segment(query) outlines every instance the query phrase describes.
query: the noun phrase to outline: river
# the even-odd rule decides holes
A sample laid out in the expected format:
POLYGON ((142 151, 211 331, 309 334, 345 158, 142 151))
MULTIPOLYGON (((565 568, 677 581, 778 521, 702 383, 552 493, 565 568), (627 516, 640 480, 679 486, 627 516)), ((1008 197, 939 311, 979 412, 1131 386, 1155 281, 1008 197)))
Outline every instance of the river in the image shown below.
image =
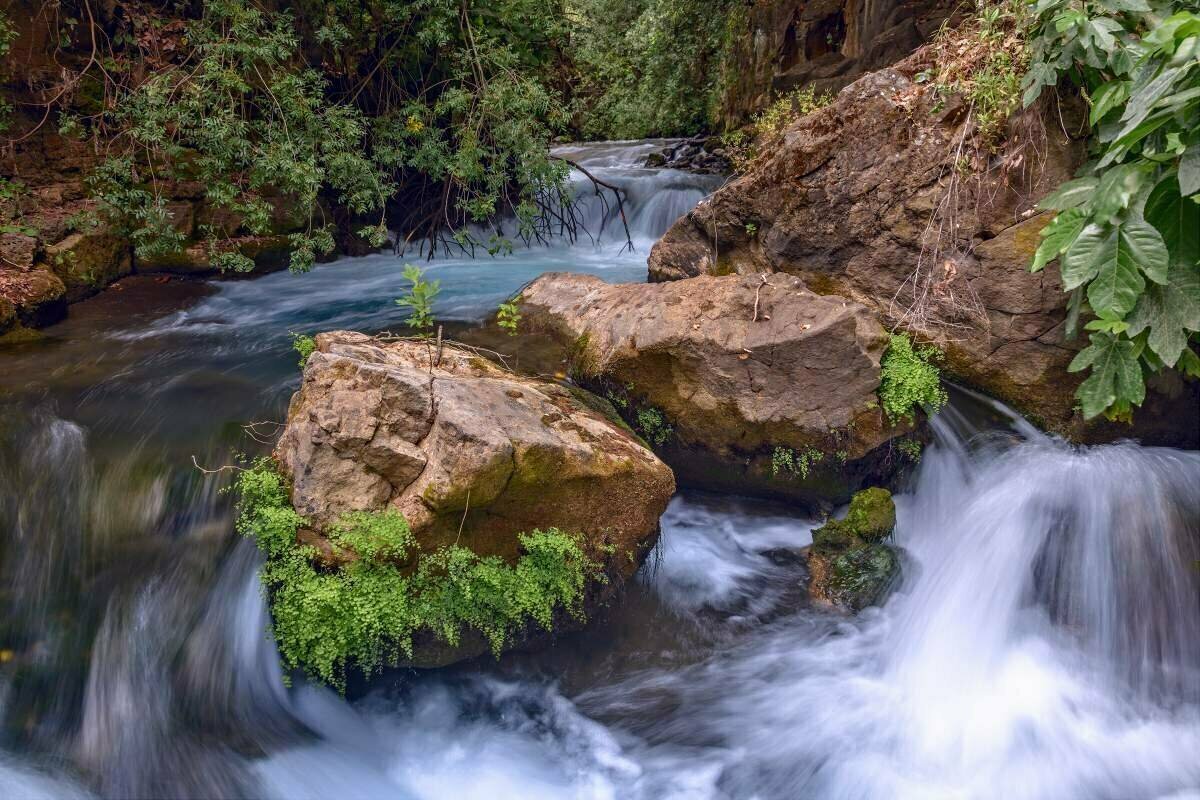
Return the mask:
MULTIPOLYGON (((285 688, 257 578, 258 553, 232 533, 227 469, 235 453, 265 451, 300 377, 290 335, 344 327, 370 331, 402 327, 400 258, 385 254, 324 264, 310 273, 213 282, 132 280, 78 306, 41 341, 0 353, 0 798, 301 798, 771 800, 787 798, 955 800, 1196 800, 1200 786, 1200 454, 1130 444, 1077 448, 1043 435, 1002 408, 963 394, 933 421, 935 439, 897 500, 906 579, 885 605, 849 619, 808 607, 794 550, 810 542, 814 522, 786 505, 683 491, 664 515, 662 541, 620 605, 543 653, 507 655, 433 672, 394 671, 340 695, 298 679, 285 688)), ((525 250, 500 260, 436 260, 426 267, 444 286, 435 310, 442 319, 476 322, 525 282, 548 269, 587 271, 613 281, 643 280, 649 244, 714 185, 710 178, 635 166, 652 144, 583 145, 568 152, 593 172, 629 188, 632 253, 611 216, 600 241, 525 250)), ((602 208, 584 209, 598 231, 602 208)))

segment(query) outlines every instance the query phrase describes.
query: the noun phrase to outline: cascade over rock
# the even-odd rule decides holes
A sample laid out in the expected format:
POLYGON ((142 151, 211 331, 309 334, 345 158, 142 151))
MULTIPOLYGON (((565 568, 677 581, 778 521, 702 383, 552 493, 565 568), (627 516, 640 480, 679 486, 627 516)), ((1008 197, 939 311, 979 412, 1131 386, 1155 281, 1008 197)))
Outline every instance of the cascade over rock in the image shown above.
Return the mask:
MULTIPOLYGON (((962 145, 974 132, 962 99, 944 100, 916 76, 933 68, 932 55, 924 48, 893 67, 868 74, 840 92, 834 103, 794 121, 748 173, 722 188, 673 225, 650 253, 649 275, 656 282, 707 274, 787 272, 801 277, 813 291, 848 298, 877 311, 885 321, 937 343, 946 353, 945 373, 1011 404, 1049 430, 1090 441, 1138 434, 1149 442, 1196 445, 1200 440, 1196 393, 1171 374, 1153 382, 1146 405, 1135 414, 1136 427, 1099 421, 1085 423, 1075 408, 1074 391, 1085 375, 1066 371, 1085 339, 1065 337, 1067 295, 1062 291, 1056 264, 1035 275, 1027 269, 1049 215, 1036 212, 1034 203, 1072 176, 1083 160, 1082 145, 1064 134, 1058 110, 1025 112, 1010 121, 1004 149, 994 154, 962 145)), ((1060 112, 1068 122, 1074 110, 1066 99, 1060 112)))
MULTIPOLYGON (((671 470, 624 427, 558 384, 517 376, 468 351, 445 345, 439 352, 435 343, 409 340, 385 342, 357 333, 340 331, 318 335, 274 455, 293 485, 292 503, 312 528, 300 530, 301 542, 316 546, 328 564, 344 557, 325 540, 322 531, 347 512, 395 509, 404 514, 423 553, 454 544, 514 562, 521 552, 518 534, 552 528, 581 537, 588 557, 600 563, 611 580, 586 600, 592 605, 633 574, 658 537, 659 519, 676 487, 671 470)), ((464 637, 462 647, 428 656, 439 664, 483 653, 488 647, 481 637, 464 637)))
POLYGON ((531 328, 550 332, 569 347, 575 378, 607 396, 660 450, 682 481, 693 485, 791 497, 803 500, 842 499, 868 478, 887 474, 897 464, 887 442, 908 429, 888 425, 877 403, 881 358, 889 339, 874 313, 858 303, 813 294, 800 279, 790 275, 701 277, 661 284, 608 284, 589 276, 553 272, 537 279, 521 292, 522 312, 531 328))

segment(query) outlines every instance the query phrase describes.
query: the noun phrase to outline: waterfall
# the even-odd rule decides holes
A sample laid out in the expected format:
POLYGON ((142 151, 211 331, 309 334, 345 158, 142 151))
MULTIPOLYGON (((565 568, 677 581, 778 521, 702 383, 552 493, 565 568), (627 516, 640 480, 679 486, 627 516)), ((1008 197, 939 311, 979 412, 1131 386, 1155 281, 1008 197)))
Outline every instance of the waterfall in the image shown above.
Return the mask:
MULTIPOLYGON (((146 316, 80 314, 37 346, 0 355, 0 797, 487 798, 681 800, 1067 800, 1200 800, 1200 453, 1118 444, 1082 448, 1042 434, 1006 408, 960 390, 932 422, 934 439, 896 500, 904 579, 884 605, 847 618, 808 605, 801 551, 818 522, 785 505, 714 495, 683 493, 666 510, 661 545, 616 606, 545 652, 490 658, 435 672, 395 671, 352 684, 349 698, 283 673, 270 636, 270 614, 256 575, 258 554, 232 532, 228 469, 204 474, 192 466, 231 464, 245 422, 282 419, 299 377, 288 334, 337 328, 400 329, 400 258, 384 254, 323 265, 303 276, 277 274, 208 286, 190 304, 146 316)), ((662 142, 565 146, 559 152, 624 191, 636 253, 622 252, 623 232, 577 173, 582 214, 606 230, 601 241, 522 249, 509 258, 433 261, 425 268, 444 283, 436 313, 446 319, 479 320, 525 282, 550 269, 585 270, 612 280, 644 280, 648 244, 719 179, 639 166, 662 142)))

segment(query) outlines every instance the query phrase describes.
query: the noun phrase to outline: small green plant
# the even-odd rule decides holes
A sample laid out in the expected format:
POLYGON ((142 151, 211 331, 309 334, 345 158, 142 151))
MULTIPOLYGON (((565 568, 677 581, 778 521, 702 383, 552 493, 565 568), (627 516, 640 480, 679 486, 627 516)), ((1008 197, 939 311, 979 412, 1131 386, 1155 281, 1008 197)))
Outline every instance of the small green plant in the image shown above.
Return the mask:
POLYGON ((645 408, 637 411, 636 418, 638 428, 647 441, 658 447, 662 446, 673 436, 673 427, 667 423, 661 411, 654 408, 645 408))
POLYGON ((311 336, 296 333, 292 333, 292 347, 299 355, 298 367, 304 368, 309 358, 316 348, 316 344, 315 339, 311 336))
POLYGON ((915 463, 920 461, 923 449, 921 442, 915 439, 906 439, 898 440, 896 447, 903 454, 910 460, 915 463))
POLYGON ((344 515, 327 533, 332 544, 349 557, 335 568, 317 568, 314 548, 297 545, 296 533, 306 522, 291 506, 287 483, 269 459, 261 459, 239 474, 236 487, 239 498, 236 525, 238 532, 253 539, 266 557, 260 577, 270 597, 275 639, 284 664, 344 690, 347 668, 352 664, 365 674, 413 655, 413 635, 426 630, 444 642, 457 646, 466 627, 482 632, 497 655, 514 634, 531 621, 549 631, 557 608, 582 618, 581 602, 587 580, 603 580, 599 565, 587 557, 577 537, 555 529, 518 534, 522 554, 514 565, 455 545, 428 552, 420 551, 405 518, 393 509, 344 515))
POLYGON ((500 304, 497 311, 497 322, 498 326, 507 331, 510 336, 515 336, 518 331, 518 327, 521 320, 521 314, 519 310, 518 304, 521 298, 518 296, 508 301, 500 304))
POLYGON ((410 309, 410 315, 406 322, 409 327, 419 330, 427 330, 434 326, 433 302, 440 290, 440 280, 435 280, 431 282, 424 279, 422 270, 413 264, 404 264, 403 276, 410 284, 410 289, 405 295, 395 301, 397 305, 410 309))
MULTIPOLYGON (((787 126, 797 119, 830 104, 833 100, 833 95, 828 93, 818 94, 810 87, 800 87, 779 97, 764 110, 755 115, 748 129, 742 129, 724 134, 722 142, 735 172, 746 173, 754 167, 765 150, 764 146, 780 135, 787 126)), ((758 228, 757 223, 751 222, 746 225, 746 233, 752 237, 758 228)))
POLYGON ((757 233, 758 229, 758 225, 753 222, 748 222, 744 225, 746 234, 750 237, 752 237, 757 233))
POLYGON ((756 132, 759 137, 773 138, 783 131, 791 122, 814 111, 829 105, 833 100, 833 95, 826 93, 817 94, 812 87, 799 87, 779 97, 765 109, 754 117, 754 124, 756 132))
POLYGON ((881 380, 878 392, 881 405, 889 421, 894 425, 902 420, 914 421, 914 409, 922 408, 930 415, 947 402, 947 395, 940 382, 940 372, 933 362, 942 356, 935 346, 915 348, 906 334, 893 334, 881 362, 881 380))
POLYGON ((934 69, 918 76, 918 82, 931 81, 939 96, 934 113, 944 108, 946 98, 956 95, 962 98, 983 146, 995 150, 1002 141, 1009 117, 1021 107, 1021 83, 1029 58, 1025 36, 1029 24, 1026 0, 976 0, 976 13, 957 29, 944 29, 934 38, 934 69))
POLYGON ((823 460, 824 454, 816 449, 809 447, 799 452, 787 447, 778 446, 772 451, 771 474, 773 478, 790 475, 799 476, 801 480, 807 479, 812 468, 823 460))

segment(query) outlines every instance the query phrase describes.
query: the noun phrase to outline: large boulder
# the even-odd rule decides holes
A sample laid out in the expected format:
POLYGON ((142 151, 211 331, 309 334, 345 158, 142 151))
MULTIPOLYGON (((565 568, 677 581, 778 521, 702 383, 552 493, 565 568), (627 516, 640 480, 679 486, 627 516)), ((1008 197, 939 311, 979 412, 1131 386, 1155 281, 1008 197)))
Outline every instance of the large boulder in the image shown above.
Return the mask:
POLYGON ((568 349, 575 379, 608 398, 672 465, 681 481, 697 486, 781 496, 810 501, 845 499, 861 482, 887 474, 898 463, 888 442, 907 428, 888 425, 879 407, 880 363, 889 339, 874 313, 858 303, 814 294, 801 280, 791 275, 700 277, 668 283, 611 285, 586 275, 553 273, 541 276, 520 293, 525 325, 555 335, 568 349))
MULTIPOLYGON (((334 568, 357 555, 329 544, 329 535, 349 513, 394 510, 403 514, 422 554, 455 545, 514 564, 522 552, 520 534, 553 528, 579 537, 586 555, 600 565, 609 581, 589 596, 589 603, 599 602, 634 573, 659 534, 659 519, 676 487, 670 469, 617 420, 609 419, 567 388, 551 382, 518 376, 468 351, 424 341, 380 341, 354 332, 321 333, 305 368, 302 386, 293 398, 275 457, 292 486, 291 503, 306 521, 299 540, 316 547, 327 567, 334 568)), ((466 636, 457 648, 428 647, 416 659, 422 665, 446 663, 486 651, 488 645, 480 636, 466 636)))
POLYGON ((1085 341, 1065 338, 1066 301, 1055 264, 1037 275, 1027 269, 1048 215, 1037 213, 1033 203, 1073 175, 1084 159, 1082 144, 1066 135, 1078 108, 1065 97, 1059 108, 1027 110, 1010 121, 1004 146, 994 152, 976 140, 973 119, 961 98, 946 98, 918 76, 935 69, 932 51, 924 48, 893 67, 866 75, 840 92, 834 103, 793 122, 748 173, 724 187, 676 223, 653 248, 648 264, 651 281, 668 281, 704 274, 784 272, 800 276, 813 291, 850 298, 877 311, 885 321, 936 343, 946 352, 945 370, 954 378, 1009 403, 1047 429, 1086 441, 1138 434, 1150 442, 1195 444, 1199 436, 1194 394, 1175 382, 1154 387, 1133 428, 1101 422, 1085 423, 1075 407, 1074 391, 1085 374, 1068 372, 1066 367, 1085 341))
MULTIPOLYGON (((9 326, 21 324, 33 327, 50 324, 63 316, 66 310, 65 285, 52 271, 41 269, 20 270, 0 268, 0 300, 4 301, 0 305, 12 308, 12 314, 0 313, 0 319, 7 319, 9 326)), ((4 323, 0 322, 0 333, 5 327, 4 323)))

